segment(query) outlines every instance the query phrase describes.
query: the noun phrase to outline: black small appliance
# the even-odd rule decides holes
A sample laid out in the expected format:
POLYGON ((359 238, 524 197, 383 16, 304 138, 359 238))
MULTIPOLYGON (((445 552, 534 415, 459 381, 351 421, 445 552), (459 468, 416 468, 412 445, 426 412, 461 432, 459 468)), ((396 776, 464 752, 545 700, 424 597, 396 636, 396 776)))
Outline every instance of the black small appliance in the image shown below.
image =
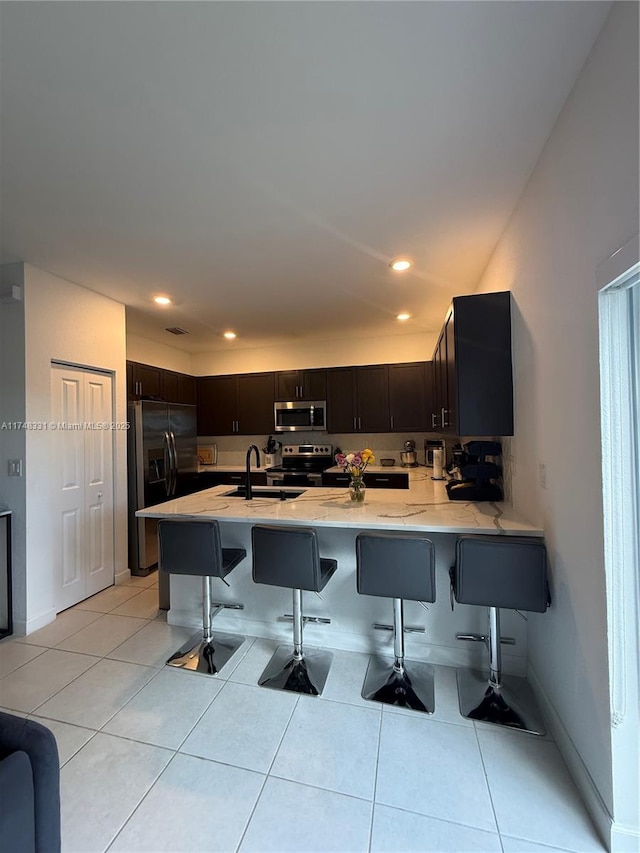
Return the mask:
POLYGON ((486 457, 498 458, 501 454, 501 446, 499 442, 481 441, 473 441, 464 445, 464 449, 459 453, 453 450, 454 461, 459 469, 462 479, 455 479, 448 482, 446 487, 449 500, 472 501, 499 501, 503 499, 503 492, 500 484, 501 466, 494 461, 488 461, 486 457))

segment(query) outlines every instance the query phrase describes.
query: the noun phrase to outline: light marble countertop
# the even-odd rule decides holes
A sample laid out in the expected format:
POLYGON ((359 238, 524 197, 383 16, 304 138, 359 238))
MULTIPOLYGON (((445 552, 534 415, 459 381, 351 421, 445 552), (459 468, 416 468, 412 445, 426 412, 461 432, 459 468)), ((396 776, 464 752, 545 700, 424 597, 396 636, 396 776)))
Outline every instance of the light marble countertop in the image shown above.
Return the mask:
MULTIPOLYGON (((138 511, 135 516, 155 518, 216 518, 221 521, 260 523, 278 523, 343 528, 369 528, 399 530, 407 529, 456 534, 471 533, 542 536, 542 529, 529 523, 504 503, 449 501, 444 482, 431 480, 431 468, 423 468, 399 470, 410 473, 410 489, 368 489, 364 503, 351 502, 346 488, 311 487, 305 490, 298 498, 282 501, 277 498, 254 498, 250 501, 227 495, 233 489, 228 485, 218 486, 138 511)), ((275 494, 296 489, 272 487, 275 494)), ((253 487, 262 490, 266 487, 253 487)))

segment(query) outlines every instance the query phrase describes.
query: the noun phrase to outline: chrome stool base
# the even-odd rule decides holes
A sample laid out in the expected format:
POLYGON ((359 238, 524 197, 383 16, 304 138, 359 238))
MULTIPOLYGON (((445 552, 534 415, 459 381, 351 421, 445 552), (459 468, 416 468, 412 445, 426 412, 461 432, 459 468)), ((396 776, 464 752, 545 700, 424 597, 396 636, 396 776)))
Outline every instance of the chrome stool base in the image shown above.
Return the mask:
POLYGON ((525 678, 513 676, 502 676, 500 687, 492 686, 481 672, 470 670, 457 670, 459 704, 461 715, 469 719, 490 723, 538 735, 545 735, 545 730, 542 715, 530 685, 525 678))
POLYGON ((177 651, 166 661, 166 665, 211 675, 216 675, 243 643, 245 639, 244 636, 216 633, 209 642, 204 640, 201 631, 189 640, 187 644, 177 651))
POLYGON ((277 648, 258 681, 260 686, 310 695, 320 695, 325 685, 333 656, 332 653, 317 650, 305 651, 301 659, 294 658, 291 646, 283 646, 277 648))
POLYGON ((428 665, 412 662, 405 662, 402 670, 395 669, 392 660, 372 658, 367 671, 361 694, 364 699, 407 708, 429 714, 434 713, 434 670, 428 665))

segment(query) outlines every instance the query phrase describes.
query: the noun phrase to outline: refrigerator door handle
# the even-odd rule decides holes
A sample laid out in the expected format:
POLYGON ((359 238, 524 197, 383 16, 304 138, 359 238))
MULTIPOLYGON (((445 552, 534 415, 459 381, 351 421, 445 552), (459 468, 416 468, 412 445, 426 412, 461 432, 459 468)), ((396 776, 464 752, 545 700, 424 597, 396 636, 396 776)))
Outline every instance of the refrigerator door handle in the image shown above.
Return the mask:
POLYGON ((165 491, 168 498, 171 493, 173 465, 169 433, 165 431, 164 436, 164 475, 165 491))
POLYGON ((169 434, 170 438, 170 444, 173 458, 172 467, 172 476, 171 496, 175 495, 177 489, 178 471, 178 459, 176 441, 174 432, 171 430, 169 434))

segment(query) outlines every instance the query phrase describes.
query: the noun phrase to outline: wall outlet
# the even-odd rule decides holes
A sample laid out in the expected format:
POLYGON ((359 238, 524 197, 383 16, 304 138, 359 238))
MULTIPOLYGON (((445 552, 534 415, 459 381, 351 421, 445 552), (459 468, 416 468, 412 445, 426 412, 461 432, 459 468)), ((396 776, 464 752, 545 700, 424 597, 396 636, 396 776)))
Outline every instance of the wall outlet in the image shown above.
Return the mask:
POLYGON ((13 476, 22 477, 22 459, 9 459, 8 462, 8 476, 13 476))
POLYGON ((540 485, 543 489, 547 489, 547 470, 546 463, 542 462, 538 462, 538 467, 539 481, 540 485))

